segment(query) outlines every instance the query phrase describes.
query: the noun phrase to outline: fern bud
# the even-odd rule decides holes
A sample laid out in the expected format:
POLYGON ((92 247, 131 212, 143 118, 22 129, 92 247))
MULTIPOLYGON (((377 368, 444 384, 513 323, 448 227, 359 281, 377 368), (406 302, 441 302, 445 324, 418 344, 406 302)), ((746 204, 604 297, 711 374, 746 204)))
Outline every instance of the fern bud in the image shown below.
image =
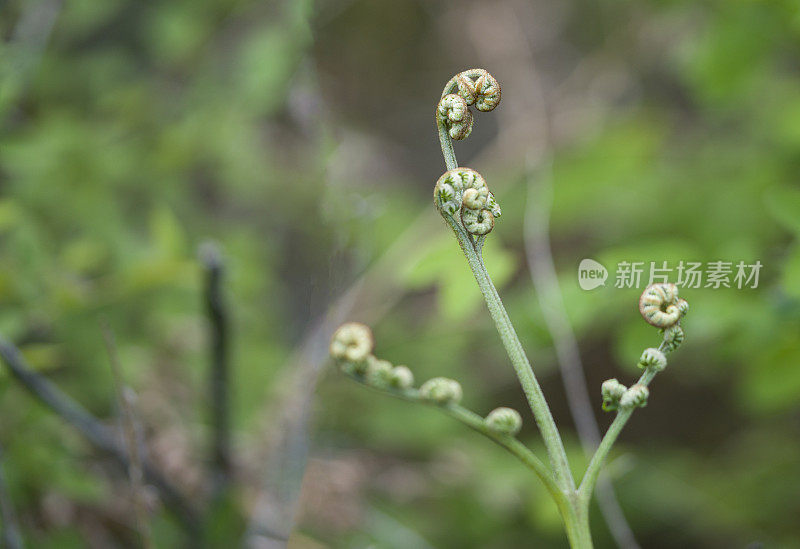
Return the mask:
POLYGON ((662 371, 667 366, 667 360, 665 354, 659 350, 654 348, 649 348, 644 350, 638 363, 639 368, 644 369, 650 368, 656 372, 662 371))
POLYGON ((457 404, 461 399, 463 395, 461 385, 456 381, 448 378, 438 377, 426 381, 420 388, 420 398, 430 401, 440 405, 457 404))
POLYGON ((374 345, 374 340, 370 328, 363 324, 355 322, 349 322, 339 327, 333 335, 331 341, 329 349, 331 356, 338 361, 342 362, 359 363, 365 362, 372 352, 374 345))
POLYGON ((391 373, 393 369, 393 365, 388 361, 377 358, 373 356, 370 356, 367 361, 367 366, 365 376, 365 382, 369 385, 379 388, 385 388, 389 386, 391 377, 391 373))
POLYGON ((489 210, 476 210, 463 208, 461 214, 462 222, 465 229, 471 234, 480 236, 488 234, 494 228, 494 218, 492 214, 489 210))
POLYGON ((678 299, 678 290, 676 285, 671 283, 657 283, 648 286, 641 295, 639 303, 639 310, 645 321, 656 327, 664 329, 677 324, 684 312, 688 310, 688 303, 678 299))
POLYGON ((389 385, 395 388, 404 390, 412 387, 414 383, 414 378, 413 374, 409 368, 403 365, 393 367, 389 375, 389 385))
POLYGON ((601 393, 603 400, 602 407, 604 411, 611 411, 616 410, 623 395, 625 394, 627 387, 619 382, 616 378, 611 378, 603 382, 601 386, 601 393))
POLYGON ((683 342, 685 338, 685 333, 681 326, 676 324, 664 330, 663 337, 665 351, 666 350, 670 352, 676 350, 683 342))
POLYGON ((522 424, 522 419, 520 413, 513 409, 506 407, 500 407, 491 411, 486 417, 484 421, 487 427, 494 432, 511 436, 515 436, 520 431, 522 424))
POLYGON ((446 172, 437 180, 434 191, 434 202, 436 206, 443 215, 453 217, 459 212, 462 226, 471 234, 479 236, 488 234, 494 228, 494 218, 501 214, 501 210, 495 198, 489 190, 485 180, 480 174, 470 168, 460 167, 446 172))
POLYGON ((456 94, 446 94, 440 101, 437 106, 437 117, 440 122, 444 124, 448 131, 449 136, 455 140, 462 140, 469 136, 472 130, 473 122, 473 117, 464 98, 456 94))
POLYGON ((493 110, 499 104, 501 97, 501 90, 498 81, 484 69, 472 69, 459 73, 455 78, 459 95, 465 99, 466 104, 475 106, 479 111, 486 112, 493 110))
POLYGON ((642 407, 646 406, 649 395, 649 390, 645 385, 639 384, 635 384, 623 394, 619 402, 619 407, 624 408, 642 407))

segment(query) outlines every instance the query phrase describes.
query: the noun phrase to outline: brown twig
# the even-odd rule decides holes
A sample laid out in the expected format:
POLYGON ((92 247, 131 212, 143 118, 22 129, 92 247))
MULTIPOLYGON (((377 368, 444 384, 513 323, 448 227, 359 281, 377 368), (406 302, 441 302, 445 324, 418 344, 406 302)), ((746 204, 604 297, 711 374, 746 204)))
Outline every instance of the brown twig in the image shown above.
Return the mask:
POLYGON ((154 547, 150 526, 146 500, 138 433, 131 400, 131 395, 127 394, 122 375, 114 334, 106 319, 101 319, 100 325, 109 360, 112 377, 122 423, 125 445, 129 458, 127 471, 130 481, 134 511, 135 511, 137 527, 143 547, 148 549, 154 547))
MULTIPOLYGON (((31 369, 15 345, 0 336, 0 356, 7 365, 12 376, 24 386, 31 394, 64 420, 75 428, 97 449, 109 455, 126 470, 130 467, 127 453, 117 442, 106 426, 70 397, 64 393, 48 380, 31 369)), ((166 506, 181 524, 190 536, 196 536, 199 532, 200 521, 194 507, 181 493, 160 471, 143 459, 142 468, 144 478, 157 489, 166 506)))
POLYGON ((212 491, 217 496, 225 492, 231 477, 229 398, 229 380, 230 372, 228 356, 229 326, 229 317, 223 291, 224 263, 222 254, 218 246, 212 242, 206 242, 200 247, 199 256, 204 268, 205 287, 204 296, 206 312, 209 320, 208 325, 210 368, 209 384, 210 404, 210 418, 212 430, 211 459, 212 491))

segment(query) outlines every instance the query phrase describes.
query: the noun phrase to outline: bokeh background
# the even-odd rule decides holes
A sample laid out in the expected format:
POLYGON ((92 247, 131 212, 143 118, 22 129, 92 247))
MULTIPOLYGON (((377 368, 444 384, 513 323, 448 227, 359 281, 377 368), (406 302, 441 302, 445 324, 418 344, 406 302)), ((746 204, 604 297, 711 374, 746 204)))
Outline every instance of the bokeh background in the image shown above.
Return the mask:
MULTIPOLYGON (((411 367, 420 381, 439 374, 461 380, 467 406, 482 414, 499 405, 527 407, 464 259, 430 202, 433 183, 444 170, 432 114, 443 84, 457 71, 482 65, 502 83, 503 101, 495 112, 478 115, 472 136, 456 145, 459 160, 484 174, 505 210, 486 246, 487 264, 530 355, 578 472, 585 463, 557 366, 556 346, 571 334, 558 320, 561 300, 577 342, 594 409, 603 428, 611 419, 600 411, 599 385, 608 376, 631 382, 641 350, 659 341, 635 309, 640 290, 614 288, 613 269, 618 261, 760 261, 763 265, 757 289, 690 289, 686 342, 654 384, 649 405, 634 415, 608 465, 620 504, 642 547, 800 547, 800 6, 794 0, 633 1, 229 0, 4 0, 0 13, 0 334, 17 344, 30 365, 117 432, 120 408, 98 320, 104 317, 116 335, 122 377, 137 395, 133 406, 149 458, 201 508, 210 546, 230 546, 242 540, 266 548, 290 535, 292 547, 498 548, 567 546, 555 507, 534 477, 505 452, 433 410, 387 398, 348 381, 326 361, 327 339, 338 322, 357 319, 374 326, 379 356, 411 367), (224 293, 229 315, 233 480, 224 497, 211 497, 208 327, 198 246, 209 239, 218 244, 225 261, 224 293), (577 286, 577 264, 592 257, 613 271, 606 286, 586 293, 577 286)), ((28 547, 139 546, 128 481, 124 473, 33 397, 3 368, 0 372, 0 439, 5 500, 28 547)), ((148 520, 156 547, 179 545, 185 534, 155 497, 148 498, 148 520)), ((615 546, 595 505, 592 524, 599 548, 615 546)), ((533 422, 527 419, 520 439, 542 450, 533 422)))

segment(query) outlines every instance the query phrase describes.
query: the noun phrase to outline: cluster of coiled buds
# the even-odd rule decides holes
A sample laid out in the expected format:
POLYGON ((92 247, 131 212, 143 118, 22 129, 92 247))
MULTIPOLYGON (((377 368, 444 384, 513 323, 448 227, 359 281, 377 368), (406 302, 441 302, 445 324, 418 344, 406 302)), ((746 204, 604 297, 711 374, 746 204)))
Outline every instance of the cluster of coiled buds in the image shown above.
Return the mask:
POLYGON ((374 339, 370 328, 362 323, 350 322, 339 327, 333 335, 330 345, 329 350, 331 356, 345 373, 373 387, 386 389, 391 388, 402 390, 412 388, 414 381, 413 374, 409 368, 403 365, 395 366, 389 362, 378 358, 373 355, 374 339))
POLYGON ((677 285, 670 283, 658 283, 649 285, 641 295, 639 303, 639 310, 645 321, 654 326, 661 329, 663 337, 662 349, 666 352, 671 352, 678 348, 686 338, 680 323, 681 319, 688 313, 689 305, 686 300, 679 298, 677 285))
POLYGON ((462 140, 470 135, 473 124, 473 116, 469 106, 474 105, 477 110, 484 112, 492 111, 499 103, 501 96, 500 85, 494 77, 483 69, 470 69, 457 74, 446 86, 436 110, 438 124, 444 125, 450 137, 455 140, 462 140))
POLYGON ((604 381, 601 387, 601 392, 603 399, 603 410, 607 411, 611 411, 619 409, 628 409, 646 406, 649 395, 649 391, 646 385, 638 383, 629 388, 619 382, 615 378, 604 381))
POLYGON ((614 379, 607 380, 602 384, 601 391, 603 402, 603 409, 607 411, 644 406, 650 394, 646 384, 655 374, 664 370, 667 365, 666 354, 678 348, 684 339, 684 332, 680 324, 681 319, 687 314, 689 307, 687 300, 679 298, 677 285, 669 283, 657 283, 646 287, 639 300, 639 310, 645 321, 661 330, 664 339, 658 348, 648 348, 644 350, 637 364, 639 368, 645 371, 640 382, 628 388, 614 379))
POLYGON ((468 233, 477 236, 487 235, 493 228, 495 218, 500 216, 502 212, 493 195, 489 190, 485 180, 478 172, 469 168, 457 168, 446 172, 437 181, 434 191, 434 202, 440 213, 460 220, 461 224, 468 233))
MULTIPOLYGON (((373 354, 374 340, 370 327, 356 322, 348 322, 339 327, 332 336, 329 349, 330 354, 342 371, 351 377, 371 387, 391 392, 408 400, 420 401, 444 407, 459 404, 463 395, 462 386, 455 380, 444 377, 435 377, 424 382, 418 389, 414 389, 414 375, 408 367, 401 365, 395 366, 388 361, 378 358, 373 354)), ((490 412, 482 421, 487 430, 496 435, 514 437, 522 427, 522 418, 516 410, 505 407, 499 407, 490 412)))
POLYGON ((370 327, 356 322, 348 322, 339 327, 333 334, 329 348, 330 354, 344 373, 371 387, 398 392, 408 399, 417 399, 434 404, 441 405, 458 404, 462 397, 462 388, 458 382, 449 378, 437 377, 429 380, 422 384, 418 391, 414 390, 414 375, 408 367, 403 365, 395 366, 389 361, 378 358, 373 354, 374 340, 370 327))

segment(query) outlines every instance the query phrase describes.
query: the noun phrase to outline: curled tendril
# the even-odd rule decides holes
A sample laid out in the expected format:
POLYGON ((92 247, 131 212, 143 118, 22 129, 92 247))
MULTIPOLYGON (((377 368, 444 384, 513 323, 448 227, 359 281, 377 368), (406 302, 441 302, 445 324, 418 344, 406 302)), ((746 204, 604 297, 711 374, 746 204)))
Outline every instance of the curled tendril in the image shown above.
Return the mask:
MULTIPOLYGON (((499 104, 501 97, 501 91, 499 83, 490 73, 483 69, 470 69, 460 73, 454 77, 455 82, 459 95, 466 101, 467 105, 474 105, 479 111, 486 112, 493 110, 499 104)), ((449 88, 450 84, 445 89, 449 88)))
POLYGON ((494 218, 501 215, 501 210, 494 197, 489 191, 484 178, 477 172, 469 168, 457 168, 446 172, 440 177, 436 184, 434 192, 434 200, 435 204, 442 214, 454 217, 456 213, 460 212, 460 220, 465 229, 471 234, 480 236, 488 234, 494 226, 494 218))
POLYGON ((640 296, 639 307, 640 312, 645 321, 658 328, 666 329, 677 324, 681 318, 688 310, 688 303, 684 300, 678 298, 678 290, 676 285, 671 283, 659 283, 648 286, 640 296))
POLYGON ((500 86, 497 80, 484 69, 470 69, 459 73, 450 80, 445 87, 437 107, 437 123, 444 128, 451 139, 456 140, 462 140, 470 135, 473 124, 473 116, 469 106, 474 105, 477 110, 484 112, 492 111, 499 104, 501 96, 500 86))
POLYGON ((437 107, 437 116, 439 121, 445 125, 451 138, 455 140, 462 140, 469 136, 472 130, 473 122, 473 116, 464 98, 456 94, 446 94, 440 101, 437 107))
POLYGON ((663 336, 663 345, 665 350, 670 352, 676 350, 683 342, 685 338, 685 334, 683 329, 680 325, 676 324, 665 329, 663 336))

